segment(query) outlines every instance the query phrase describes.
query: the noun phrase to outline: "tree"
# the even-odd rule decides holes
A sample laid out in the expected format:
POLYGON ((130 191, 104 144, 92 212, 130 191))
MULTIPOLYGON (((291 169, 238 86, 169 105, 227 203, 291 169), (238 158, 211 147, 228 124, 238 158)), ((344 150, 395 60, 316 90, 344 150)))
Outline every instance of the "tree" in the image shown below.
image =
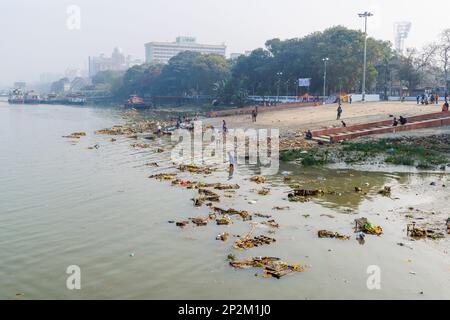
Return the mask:
POLYGON ((443 69, 444 73, 444 77, 446 92, 447 95, 449 91, 449 86, 450 78, 449 80, 450 58, 450 29, 446 29, 441 33, 438 51, 439 53, 439 59, 443 69))

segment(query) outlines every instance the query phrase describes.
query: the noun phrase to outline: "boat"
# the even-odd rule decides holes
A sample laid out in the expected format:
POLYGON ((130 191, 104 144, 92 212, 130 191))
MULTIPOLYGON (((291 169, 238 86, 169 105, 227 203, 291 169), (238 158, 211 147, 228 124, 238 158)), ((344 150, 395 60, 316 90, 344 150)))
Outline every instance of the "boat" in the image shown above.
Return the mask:
POLYGON ((145 103, 144 99, 143 99, 137 95, 131 95, 129 99, 127 101, 124 106, 126 107, 133 108, 150 108, 151 106, 151 104, 149 104, 145 103))
POLYGON ((19 89, 15 89, 9 93, 8 99, 8 103, 13 104, 23 104, 25 100, 22 91, 19 89))
POLYGON ((37 104, 41 103, 41 99, 39 95, 40 94, 38 94, 32 90, 30 91, 28 91, 24 96, 24 102, 22 103, 29 104, 37 104))
POLYGON ((69 93, 71 94, 67 94, 63 102, 63 104, 76 105, 83 105, 86 103, 86 99, 84 95, 80 93, 69 93))

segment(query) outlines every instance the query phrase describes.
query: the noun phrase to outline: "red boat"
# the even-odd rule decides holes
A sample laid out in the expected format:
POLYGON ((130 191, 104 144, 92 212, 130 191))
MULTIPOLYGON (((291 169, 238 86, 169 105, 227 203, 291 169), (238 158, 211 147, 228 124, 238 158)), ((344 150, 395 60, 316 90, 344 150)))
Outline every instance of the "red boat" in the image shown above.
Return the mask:
POLYGON ((131 95, 126 104, 125 103, 125 107, 140 108, 148 108, 152 106, 150 104, 146 104, 144 100, 140 97, 137 95, 131 95))

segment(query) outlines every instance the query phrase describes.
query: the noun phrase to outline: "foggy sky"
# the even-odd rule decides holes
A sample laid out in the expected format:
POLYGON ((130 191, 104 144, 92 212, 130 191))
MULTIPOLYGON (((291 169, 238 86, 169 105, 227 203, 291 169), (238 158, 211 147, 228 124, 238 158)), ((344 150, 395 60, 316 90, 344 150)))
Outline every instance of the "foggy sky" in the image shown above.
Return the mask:
POLYGON ((397 21, 411 21, 413 25, 406 45, 419 47, 436 39, 441 30, 450 27, 450 0, 444 0, 290 0, 66 0, 0 0, 0 86, 11 86, 14 81, 37 81, 41 73, 63 73, 68 68, 87 68, 88 55, 110 54, 115 46, 121 47, 125 53, 144 60, 144 43, 152 41, 173 41, 177 35, 195 36, 200 43, 220 44, 224 42, 227 46, 227 54, 263 47, 266 40, 277 37, 282 39, 298 37, 335 25, 342 25, 356 29, 363 29, 363 20, 357 17, 357 13, 368 10, 376 14, 369 21, 369 35, 381 39, 393 41, 393 23, 397 21), (78 5, 81 10, 81 30, 69 30, 66 25, 67 15, 66 10, 69 5, 78 5))

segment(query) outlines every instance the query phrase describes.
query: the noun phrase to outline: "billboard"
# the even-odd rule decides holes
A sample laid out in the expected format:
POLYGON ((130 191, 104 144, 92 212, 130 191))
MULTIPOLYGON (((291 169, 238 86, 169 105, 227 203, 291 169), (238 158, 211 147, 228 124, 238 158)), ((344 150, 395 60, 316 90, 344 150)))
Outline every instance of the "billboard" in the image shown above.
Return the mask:
POLYGON ((298 86, 301 87, 309 87, 310 85, 311 78, 301 78, 299 79, 298 80, 298 86))

